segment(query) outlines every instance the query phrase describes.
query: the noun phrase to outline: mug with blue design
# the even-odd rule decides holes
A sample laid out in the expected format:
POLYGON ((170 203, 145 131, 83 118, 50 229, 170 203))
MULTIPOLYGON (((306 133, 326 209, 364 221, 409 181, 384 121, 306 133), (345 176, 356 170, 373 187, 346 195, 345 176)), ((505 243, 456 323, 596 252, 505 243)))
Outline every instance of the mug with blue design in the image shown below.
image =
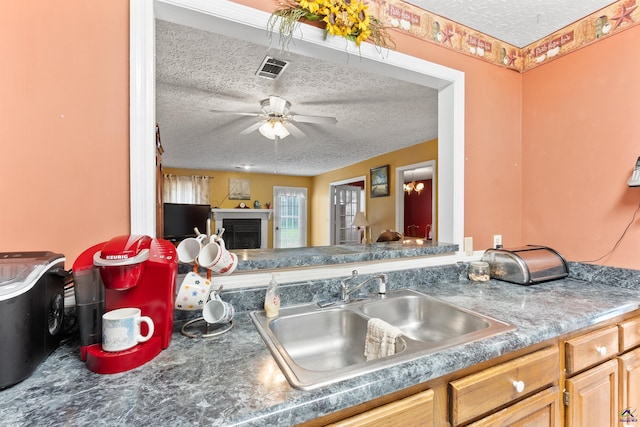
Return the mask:
POLYGON ((142 316, 140 308, 120 308, 105 313, 102 317, 102 350, 109 352, 116 352, 126 350, 150 339, 154 332, 154 324, 152 319, 147 316, 142 316), (141 323, 147 324, 147 331, 146 335, 141 335, 141 323))
POLYGON ((201 310, 208 299, 211 286, 211 281, 194 272, 188 272, 185 276, 179 288, 174 305, 175 309, 188 311, 201 310))

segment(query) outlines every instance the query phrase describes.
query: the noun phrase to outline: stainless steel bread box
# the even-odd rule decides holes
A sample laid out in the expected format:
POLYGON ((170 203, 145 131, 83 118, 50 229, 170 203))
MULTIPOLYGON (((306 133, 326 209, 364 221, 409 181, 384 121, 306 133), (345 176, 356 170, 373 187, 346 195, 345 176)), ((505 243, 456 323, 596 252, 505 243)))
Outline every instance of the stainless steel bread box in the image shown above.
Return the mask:
POLYGON ((481 261, 489 262, 490 278, 524 285, 530 285, 538 283, 567 277, 569 273, 567 262, 557 251, 545 246, 529 245, 521 247, 504 249, 486 249, 481 261))

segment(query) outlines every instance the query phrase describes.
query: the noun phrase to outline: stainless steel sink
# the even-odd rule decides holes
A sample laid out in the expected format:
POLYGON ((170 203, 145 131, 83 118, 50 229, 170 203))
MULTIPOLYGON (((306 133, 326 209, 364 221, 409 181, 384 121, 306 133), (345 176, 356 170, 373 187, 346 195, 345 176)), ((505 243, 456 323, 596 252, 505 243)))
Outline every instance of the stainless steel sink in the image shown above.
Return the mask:
POLYGON ((253 311, 250 317, 285 376, 293 387, 305 390, 319 387, 430 354, 443 349, 489 337, 515 328, 507 323, 470 311, 410 289, 389 291, 384 299, 374 298, 366 300, 334 305, 328 308, 319 308, 315 303, 281 308, 279 316, 274 318, 266 318, 264 311, 253 311), (366 362, 363 354, 368 320, 375 317, 379 318, 399 328, 404 335, 396 341, 396 351, 394 355, 366 362))
POLYGON ((438 300, 421 295, 405 295, 363 304, 360 310, 370 318, 379 318, 401 329, 404 335, 414 340, 430 342, 441 342, 462 336, 466 337, 479 331, 483 332, 491 328, 492 324, 490 319, 438 300))
MULTIPOLYGON (((310 371, 331 371, 365 362, 363 351, 364 347, 364 340, 367 330, 367 319, 350 310, 340 309, 328 309, 309 313, 290 315, 273 320, 269 325, 270 331, 297 366, 310 371)), ((404 341, 402 341, 396 349, 396 351, 404 351, 404 341)))

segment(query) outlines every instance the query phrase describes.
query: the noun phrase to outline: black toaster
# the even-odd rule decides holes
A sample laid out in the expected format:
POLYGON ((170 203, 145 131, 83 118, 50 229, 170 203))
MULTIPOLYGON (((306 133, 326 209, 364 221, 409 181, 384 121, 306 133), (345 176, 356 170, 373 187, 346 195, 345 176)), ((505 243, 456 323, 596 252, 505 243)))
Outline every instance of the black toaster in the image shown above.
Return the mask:
POLYGON ((0 390, 26 379, 52 351, 58 347, 63 333, 64 299, 64 283, 68 274, 64 269, 65 259, 63 255, 50 252, 0 252, 0 390))

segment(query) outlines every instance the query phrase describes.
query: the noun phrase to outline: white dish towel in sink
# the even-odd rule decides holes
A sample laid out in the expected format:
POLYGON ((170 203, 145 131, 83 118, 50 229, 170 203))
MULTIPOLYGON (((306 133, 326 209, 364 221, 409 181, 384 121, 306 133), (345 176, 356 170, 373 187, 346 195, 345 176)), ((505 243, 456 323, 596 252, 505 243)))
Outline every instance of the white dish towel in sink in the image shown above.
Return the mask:
POLYGON ((364 355, 367 361, 395 354, 396 348, 396 339, 403 334, 400 329, 391 325, 379 318, 372 318, 368 320, 364 355))

